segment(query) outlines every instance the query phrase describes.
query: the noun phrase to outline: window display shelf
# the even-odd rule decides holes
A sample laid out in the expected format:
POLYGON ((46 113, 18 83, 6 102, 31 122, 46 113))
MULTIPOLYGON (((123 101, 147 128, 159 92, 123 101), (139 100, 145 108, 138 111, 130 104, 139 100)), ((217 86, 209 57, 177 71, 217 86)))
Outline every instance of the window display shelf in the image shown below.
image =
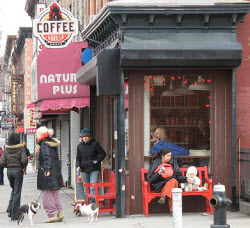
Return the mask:
POLYGON ((203 107, 197 106, 174 106, 176 107, 168 106, 151 106, 151 109, 154 110, 160 110, 164 109, 171 110, 179 110, 194 109, 200 109, 203 107))
POLYGON ((170 127, 176 128, 174 127, 179 128, 185 128, 188 127, 186 128, 191 127, 199 127, 199 125, 166 125, 162 124, 164 125, 160 124, 160 126, 169 128, 170 127))
POLYGON ((179 145, 189 145, 189 142, 174 142, 174 144, 179 145))

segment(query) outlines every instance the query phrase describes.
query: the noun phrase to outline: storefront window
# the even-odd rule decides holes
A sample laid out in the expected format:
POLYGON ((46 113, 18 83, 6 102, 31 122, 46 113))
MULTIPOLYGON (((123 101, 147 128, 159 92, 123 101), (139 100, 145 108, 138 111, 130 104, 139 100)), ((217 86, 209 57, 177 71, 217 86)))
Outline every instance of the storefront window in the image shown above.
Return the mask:
POLYGON ((180 73, 182 74, 150 75, 145 77, 145 88, 147 88, 149 92, 150 120, 150 146, 149 155, 152 156, 162 148, 160 147, 169 147, 174 155, 180 157, 179 162, 181 166, 185 165, 210 166, 210 83, 210 75, 204 74, 190 74, 180 73), (159 141, 163 142, 165 143, 159 143, 159 141))
POLYGON ((125 100, 124 104, 125 108, 125 161, 126 159, 125 165, 125 169, 128 170, 129 168, 129 161, 128 163, 129 155, 129 117, 128 100, 128 93, 129 91, 128 86, 128 82, 129 81, 125 80, 124 85, 124 96, 125 100))

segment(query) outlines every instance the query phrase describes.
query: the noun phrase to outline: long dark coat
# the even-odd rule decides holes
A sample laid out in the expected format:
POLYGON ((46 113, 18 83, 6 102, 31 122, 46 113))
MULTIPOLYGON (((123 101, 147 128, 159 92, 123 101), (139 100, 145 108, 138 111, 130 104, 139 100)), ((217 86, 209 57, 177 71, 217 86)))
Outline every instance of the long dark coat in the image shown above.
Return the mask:
POLYGON ((38 166, 37 189, 44 190, 59 189, 63 187, 63 183, 61 171, 61 167, 58 155, 58 148, 60 144, 60 141, 54 138, 53 139, 49 138, 46 138, 39 142, 40 146, 40 148, 38 166), (45 176, 44 173, 49 171, 50 172, 50 176, 45 176))
POLYGON ((168 162, 173 166, 173 170, 174 172, 173 177, 168 178, 166 179, 157 173, 154 173, 158 166, 162 164, 162 158, 160 157, 153 161, 153 162, 150 168, 147 176, 147 180, 151 183, 152 189, 156 192, 161 192, 161 190, 164 186, 170 179, 175 178, 179 183, 183 183, 187 182, 187 178, 184 176, 183 176, 177 163, 177 161, 176 157, 172 157, 170 161, 168 162))

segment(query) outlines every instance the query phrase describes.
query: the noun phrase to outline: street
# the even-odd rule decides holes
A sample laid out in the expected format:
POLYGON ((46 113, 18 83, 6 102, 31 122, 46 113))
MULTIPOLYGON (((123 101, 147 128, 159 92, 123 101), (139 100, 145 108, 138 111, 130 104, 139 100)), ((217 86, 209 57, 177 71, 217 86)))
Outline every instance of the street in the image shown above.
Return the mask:
MULTIPOLYGON (((85 223, 87 216, 76 217, 73 213, 73 206, 70 204, 74 201, 70 198, 74 198, 74 190, 70 188, 64 188, 63 190, 69 195, 67 195, 62 191, 60 192, 61 202, 64 209, 65 217, 63 222, 57 223, 43 223, 47 217, 43 207, 38 212, 35 217, 35 222, 34 220, 35 227, 65 227, 69 228, 82 227, 120 227, 118 228, 133 227, 138 228, 143 227, 148 228, 153 226, 158 227, 164 226, 169 228, 173 227, 173 219, 167 214, 150 214, 149 218, 141 214, 138 215, 126 216, 126 218, 116 219, 115 216, 108 213, 101 213, 101 215, 97 222, 89 223, 85 223)), ((40 194, 40 191, 36 189, 36 174, 32 168, 30 162, 27 169, 27 175, 24 175, 24 181, 23 185, 21 205, 29 203, 38 199, 40 194)), ((11 188, 9 187, 9 183, 6 176, 6 169, 5 172, 5 184, 0 187, 1 194, 0 195, 0 228, 17 227, 17 223, 10 220, 7 216, 6 209, 10 195, 11 188)), ((201 213, 183 213, 183 227, 186 228, 210 227, 213 221, 213 216, 210 215, 206 216, 201 216, 201 213)), ((228 212, 228 223, 231 228, 245 228, 250 227, 250 217, 237 212, 235 213, 228 212)), ((30 227, 30 223, 27 215, 24 220, 24 227, 30 227)), ((41 204, 41 199, 39 201, 41 204)))

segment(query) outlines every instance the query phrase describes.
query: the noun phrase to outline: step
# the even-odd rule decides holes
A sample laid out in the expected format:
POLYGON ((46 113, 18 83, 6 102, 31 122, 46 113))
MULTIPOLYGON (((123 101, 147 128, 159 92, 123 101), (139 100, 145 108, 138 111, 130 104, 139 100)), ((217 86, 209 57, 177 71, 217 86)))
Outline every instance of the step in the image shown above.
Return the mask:
POLYGON ((250 202, 242 201, 239 203, 240 212, 247 215, 250 215, 250 202))

